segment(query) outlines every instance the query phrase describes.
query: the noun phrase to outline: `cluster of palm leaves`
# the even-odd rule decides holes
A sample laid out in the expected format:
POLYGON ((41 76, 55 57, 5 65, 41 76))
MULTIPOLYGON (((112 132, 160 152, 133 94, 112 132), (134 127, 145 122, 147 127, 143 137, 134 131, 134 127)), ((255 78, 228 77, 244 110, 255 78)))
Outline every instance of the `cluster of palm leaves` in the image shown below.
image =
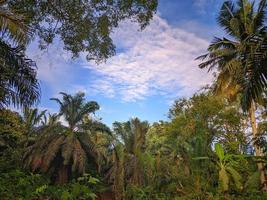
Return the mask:
POLYGON ((85 102, 84 93, 78 93, 73 96, 62 92, 63 99, 53 98, 51 99, 59 103, 60 107, 59 113, 46 115, 46 111, 38 112, 38 109, 25 109, 23 117, 28 134, 24 159, 24 166, 34 172, 38 171, 50 174, 52 181, 59 184, 63 184, 68 182, 72 178, 83 175, 89 169, 94 169, 99 174, 105 176, 108 182, 112 184, 116 199, 120 200, 125 199, 127 185, 143 186, 145 178, 145 173, 142 160, 146 145, 146 134, 149 128, 148 122, 142 122, 136 118, 124 123, 114 122, 114 133, 105 125, 99 121, 93 119, 90 114, 93 113, 99 109, 99 105, 93 101, 85 102), (59 119, 63 119, 68 124, 64 126, 60 123, 59 119), (29 138, 35 138, 29 142, 29 138))
POLYGON ((267 78, 266 62, 267 60, 267 39, 266 14, 267 2, 263 0, 260 2, 258 7, 255 11, 255 5, 247 0, 239 0, 236 6, 232 1, 227 1, 224 3, 217 19, 219 24, 226 32, 229 35, 229 39, 225 38, 215 38, 211 45, 208 48, 209 53, 199 57, 199 59, 208 59, 199 65, 202 68, 209 67, 209 71, 216 67, 218 71, 217 80, 215 86, 216 91, 233 96, 233 97, 240 93, 242 105, 244 110, 248 110, 251 106, 252 102, 261 102, 266 94, 267 78))
MULTIPOLYGON (((113 190, 115 194, 117 200, 122 200, 126 198, 126 189, 127 185, 133 185, 141 187, 144 183, 145 179, 145 173, 144 166, 142 162, 142 157, 145 151, 146 146, 146 135, 149 129, 149 125, 147 121, 141 121, 137 118, 134 118, 129 121, 123 123, 117 122, 113 123, 114 133, 113 150, 111 160, 112 165, 109 171, 106 176, 110 179, 109 180, 113 185, 113 190)), ((132 199, 129 196, 128 199, 132 199)))
MULTIPOLYGON (((61 184, 67 183, 72 178, 84 174, 88 166, 95 167, 102 159, 104 155, 101 152, 98 146, 99 142, 93 140, 95 135, 97 134, 96 130, 107 131, 109 130, 101 129, 100 122, 93 123, 91 118, 91 123, 96 125, 89 126, 92 128, 85 128, 89 125, 87 121, 91 113, 93 113, 99 109, 99 105, 93 101, 85 102, 84 93, 78 93, 73 96, 62 92, 63 99, 51 98, 60 104, 60 110, 59 114, 54 114, 44 118, 44 119, 41 123, 40 118, 45 115, 43 110, 39 115, 35 109, 30 111, 26 112, 26 123, 29 130, 34 130, 37 135, 37 139, 33 144, 28 146, 24 155, 25 167, 29 168, 33 171, 42 171, 50 174, 54 182, 61 184), (59 121, 61 117, 67 122, 66 126, 62 125, 59 121), (37 129, 33 129, 33 125, 40 122, 41 124, 37 129)), ((28 132, 30 135, 31 131, 28 132)))
POLYGON ((13 12, 8 9, 6 0, 1 0, 0 3, 0 72, 0 107, 12 105, 20 107, 28 107, 39 101, 40 91, 38 80, 37 82, 36 67, 35 63, 25 55, 25 47, 29 39, 30 33, 29 28, 25 25, 24 20, 22 17, 13 12))

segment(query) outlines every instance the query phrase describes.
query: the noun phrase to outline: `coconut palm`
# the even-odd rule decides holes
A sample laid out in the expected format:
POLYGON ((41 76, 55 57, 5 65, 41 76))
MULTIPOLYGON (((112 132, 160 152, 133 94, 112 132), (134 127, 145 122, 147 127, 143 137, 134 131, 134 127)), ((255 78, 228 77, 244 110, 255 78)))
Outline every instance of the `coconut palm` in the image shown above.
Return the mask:
POLYGON ((72 177, 84 174, 87 166, 91 165, 91 166, 95 167, 96 154, 94 146, 90 139, 90 131, 87 131, 82 128, 82 124, 83 118, 99 109, 99 105, 95 101, 85 102, 84 93, 77 93, 76 95, 72 96, 65 93, 61 93, 64 99, 51 98, 60 104, 60 111, 59 115, 63 116, 68 125, 66 126, 61 125, 55 129, 52 128, 44 129, 44 132, 36 142, 36 143, 29 147, 24 155, 25 167, 29 167, 32 171, 41 170, 53 174, 52 179, 59 184, 64 184, 72 177))
MULTIPOLYGON (((216 93, 225 95, 231 99, 234 99, 240 96, 241 101, 241 105, 244 111, 249 111, 250 115, 253 137, 254 139, 258 136, 255 116, 256 104, 262 102, 266 94, 267 78, 267 71, 266 67, 267 57, 267 37, 266 16, 267 0, 261 0, 257 8, 255 10, 255 3, 247 0, 238 0, 236 5, 230 1, 226 1, 223 5, 221 9, 217 20, 219 24, 226 32, 230 38, 215 38, 208 49, 209 53, 199 57, 198 59, 206 60, 198 66, 201 68, 209 68, 209 70, 216 68, 218 73, 214 88, 216 93)), ((262 163, 258 163, 258 169, 261 175, 261 182, 263 190, 267 191, 267 180, 264 173, 264 167, 262 163)), ((256 156, 262 156, 262 150, 255 144, 254 144, 256 156)))

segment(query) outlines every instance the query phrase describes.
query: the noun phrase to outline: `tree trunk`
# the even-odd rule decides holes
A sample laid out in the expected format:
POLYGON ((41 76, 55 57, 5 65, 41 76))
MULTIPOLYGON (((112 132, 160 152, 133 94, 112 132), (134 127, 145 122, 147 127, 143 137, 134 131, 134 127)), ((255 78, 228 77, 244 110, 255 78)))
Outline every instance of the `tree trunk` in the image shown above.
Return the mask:
POLYGON ((59 169, 58 175, 57 184, 62 185, 67 183, 68 181, 68 166, 64 165, 59 169))
MULTIPOLYGON (((257 124, 255 114, 256 110, 256 106, 254 102, 252 102, 251 105, 250 112, 251 124, 253 136, 253 138, 254 142, 257 137, 258 132, 257 128, 257 124)), ((265 173, 264 164, 261 162, 257 162, 258 169, 260 174, 260 184, 261 182, 262 191, 267 192, 267 182, 265 173)), ((263 156, 262 150, 258 145, 254 143, 255 152, 257 157, 263 156)))

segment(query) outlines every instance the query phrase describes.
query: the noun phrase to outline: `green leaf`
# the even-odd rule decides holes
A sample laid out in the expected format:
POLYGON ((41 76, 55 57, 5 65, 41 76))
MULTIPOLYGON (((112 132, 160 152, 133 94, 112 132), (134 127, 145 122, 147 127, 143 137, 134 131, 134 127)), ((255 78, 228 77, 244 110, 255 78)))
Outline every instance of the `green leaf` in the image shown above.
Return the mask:
POLYGON ((226 169, 231 175, 231 176, 233 179, 237 188, 240 189, 242 189, 242 185, 241 180, 242 179, 240 175, 235 169, 231 167, 227 167, 227 169, 226 169))
POLYGON ((87 181, 92 184, 96 184, 100 181, 98 179, 90 176, 89 180, 87 181))
POLYGON ((208 157, 194 157, 196 158, 192 158, 192 160, 210 160, 210 158, 208 157))
POLYGON ((61 196, 61 200, 70 200, 68 199, 72 197, 71 196, 69 192, 68 191, 64 191, 61 196))
POLYGON ((220 143, 216 143, 215 146, 215 151, 218 157, 221 161, 224 160, 225 157, 224 152, 224 151, 221 144, 220 143))
POLYGON ((229 178, 227 174, 227 172, 223 166, 219 172, 219 182, 221 189, 223 192, 228 191, 229 187, 229 178))

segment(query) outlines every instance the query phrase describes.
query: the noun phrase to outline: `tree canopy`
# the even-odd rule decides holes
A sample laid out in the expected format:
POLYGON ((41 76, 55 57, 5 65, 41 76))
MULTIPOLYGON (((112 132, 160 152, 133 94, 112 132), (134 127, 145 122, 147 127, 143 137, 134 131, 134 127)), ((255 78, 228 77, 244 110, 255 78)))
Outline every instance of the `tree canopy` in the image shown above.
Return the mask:
POLYGON ((121 21, 128 19, 139 23, 141 29, 145 28, 149 23, 157 9, 157 0, 151 0, 147 1, 139 0, 104 0, 82 0, 78 1, 58 0, 35 1, 31 0, 7 0, 3 2, 11 10, 22 16, 26 24, 30 27, 30 31, 34 36, 38 36, 40 40, 40 47, 45 48, 55 40, 53 39, 59 39, 63 41, 65 50, 70 51, 75 58, 81 53, 85 53, 88 60, 94 60, 98 62, 104 61, 115 54, 115 46, 112 41, 111 34, 121 21))

